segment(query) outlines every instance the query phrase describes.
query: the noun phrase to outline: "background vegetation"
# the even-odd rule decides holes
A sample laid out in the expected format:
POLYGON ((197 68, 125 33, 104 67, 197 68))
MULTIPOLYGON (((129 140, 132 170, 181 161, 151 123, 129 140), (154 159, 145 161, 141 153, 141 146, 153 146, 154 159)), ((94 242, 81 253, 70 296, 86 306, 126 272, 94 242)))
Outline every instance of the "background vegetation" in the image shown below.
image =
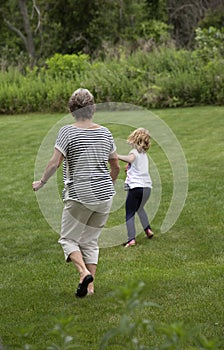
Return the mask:
POLYGON ((177 1, 169 0, 126 0, 108 1, 96 0, 92 1, 82 0, 51 1, 33 0, 10 0, 0 2, 0 51, 0 113, 15 113, 39 111, 44 112, 52 111, 65 112, 68 99, 74 89, 81 86, 87 87, 94 93, 97 103, 109 101, 126 102, 140 105, 150 108, 157 108, 214 104, 223 106, 224 100, 223 84, 224 80, 224 5, 222 0, 191 0, 186 4, 184 0, 177 1))
POLYGON ((0 0, 0 30, 1 64, 6 66, 10 63, 17 65, 19 60, 23 66, 22 58, 27 54, 32 64, 43 63, 56 52, 62 54, 86 53, 93 58, 105 58, 109 54, 118 54, 120 49, 125 47, 130 53, 138 49, 150 49, 150 46, 157 45, 172 40, 177 48, 190 48, 194 46, 195 31, 196 27, 207 28, 212 26, 218 29, 222 29, 224 22, 224 5, 222 0, 189 0, 186 4, 185 0, 127 0, 59 0, 55 1, 51 0, 0 0))

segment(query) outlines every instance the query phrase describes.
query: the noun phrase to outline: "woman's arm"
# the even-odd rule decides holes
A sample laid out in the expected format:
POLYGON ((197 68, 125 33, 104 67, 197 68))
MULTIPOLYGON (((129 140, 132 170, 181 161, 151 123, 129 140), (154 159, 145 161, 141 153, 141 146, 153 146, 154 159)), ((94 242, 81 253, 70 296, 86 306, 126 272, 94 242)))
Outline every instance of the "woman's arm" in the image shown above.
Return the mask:
POLYGON ((60 166, 62 161, 64 158, 63 154, 58 150, 55 148, 51 159, 50 160, 40 180, 36 181, 33 182, 32 185, 33 190, 36 191, 38 190, 46 184, 48 180, 56 171, 60 166))

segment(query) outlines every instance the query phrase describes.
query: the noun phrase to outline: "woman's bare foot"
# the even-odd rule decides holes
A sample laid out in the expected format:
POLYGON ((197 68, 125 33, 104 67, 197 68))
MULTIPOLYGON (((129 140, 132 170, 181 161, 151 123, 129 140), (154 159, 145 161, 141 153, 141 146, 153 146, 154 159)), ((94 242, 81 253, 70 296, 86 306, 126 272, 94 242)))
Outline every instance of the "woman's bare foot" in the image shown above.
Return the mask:
POLYGON ((79 283, 82 283, 84 279, 87 275, 91 275, 90 271, 86 269, 84 271, 80 272, 80 279, 79 283))
POLYGON ((92 282, 90 283, 89 283, 88 287, 88 291, 87 295, 93 295, 94 293, 94 283, 92 282))

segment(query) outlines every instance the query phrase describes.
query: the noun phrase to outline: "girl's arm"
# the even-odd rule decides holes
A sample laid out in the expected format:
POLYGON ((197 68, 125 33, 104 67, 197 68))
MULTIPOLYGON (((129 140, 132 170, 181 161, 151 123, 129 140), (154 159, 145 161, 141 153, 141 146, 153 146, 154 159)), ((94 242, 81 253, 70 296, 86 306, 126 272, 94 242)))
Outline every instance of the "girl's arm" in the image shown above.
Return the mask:
POLYGON ((119 155, 118 153, 118 159, 124 162, 131 163, 135 160, 136 156, 132 153, 130 153, 130 154, 126 156, 127 155, 119 155))

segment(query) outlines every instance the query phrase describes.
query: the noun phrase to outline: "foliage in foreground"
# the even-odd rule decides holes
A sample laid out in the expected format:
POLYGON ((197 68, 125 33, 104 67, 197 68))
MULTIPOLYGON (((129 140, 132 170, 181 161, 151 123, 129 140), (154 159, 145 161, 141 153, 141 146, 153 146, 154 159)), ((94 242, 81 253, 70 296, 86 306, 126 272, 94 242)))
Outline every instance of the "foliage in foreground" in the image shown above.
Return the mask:
MULTIPOLYGON (((215 341, 206 339, 203 335, 199 334, 193 329, 187 330, 185 325, 181 322, 169 324, 162 324, 150 319, 145 319, 135 316, 135 309, 157 307, 161 307, 157 304, 149 302, 145 302, 141 300, 141 293, 146 285, 142 281, 131 285, 121 287, 111 294, 112 301, 122 304, 124 309, 123 313, 120 317, 117 327, 111 329, 103 336, 99 346, 99 350, 107 349, 114 345, 118 349, 141 350, 178 350, 182 349, 189 350, 218 350, 218 346, 215 341), (142 344, 140 336, 141 332, 148 334, 149 340, 151 335, 159 335, 162 339, 161 344, 152 346, 147 344, 142 344)), ((75 320, 73 316, 62 318, 55 320, 55 327, 49 332, 54 335, 57 342, 48 346, 46 350, 59 350, 82 349, 81 345, 77 344, 74 332, 74 324, 75 320)), ((24 345, 16 349, 21 350, 31 350, 36 348, 32 345, 25 342, 31 338, 29 332, 25 330, 21 330, 19 336, 22 338, 24 345)))

